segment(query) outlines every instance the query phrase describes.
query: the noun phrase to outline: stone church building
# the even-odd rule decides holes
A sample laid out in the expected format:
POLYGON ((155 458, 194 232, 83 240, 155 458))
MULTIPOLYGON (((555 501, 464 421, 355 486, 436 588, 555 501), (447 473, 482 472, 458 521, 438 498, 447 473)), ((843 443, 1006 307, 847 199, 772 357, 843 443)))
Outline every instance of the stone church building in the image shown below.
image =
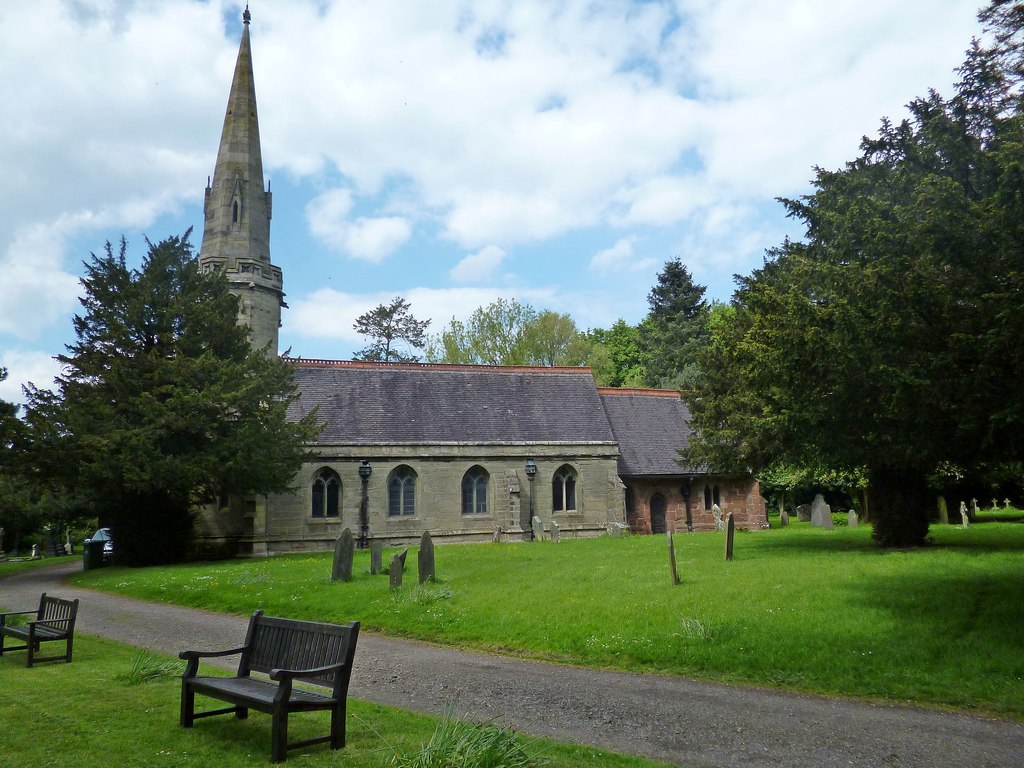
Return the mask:
MULTIPOLYGON (((521 540, 530 538, 532 516, 538 517, 547 533, 556 522, 563 537, 599 535, 618 523, 640 533, 714 529, 714 505, 748 529, 767 527, 765 506, 754 478, 719 476, 678 464, 678 450, 687 446, 689 413, 676 391, 597 388, 588 368, 471 366, 293 359, 299 397, 292 408, 296 419, 316 407, 324 430, 311 448, 316 457, 299 470, 290 493, 237 500, 203 510, 196 521, 199 551, 269 554, 329 548, 346 526, 359 538, 374 537, 391 544, 415 542, 425 529, 441 541, 521 540)), ((283 271, 270 260, 271 193, 265 188, 249 33, 250 14, 247 9, 214 172, 206 190, 200 269, 224 271, 239 302, 239 323, 249 327, 253 346, 276 356, 283 304, 283 271)))

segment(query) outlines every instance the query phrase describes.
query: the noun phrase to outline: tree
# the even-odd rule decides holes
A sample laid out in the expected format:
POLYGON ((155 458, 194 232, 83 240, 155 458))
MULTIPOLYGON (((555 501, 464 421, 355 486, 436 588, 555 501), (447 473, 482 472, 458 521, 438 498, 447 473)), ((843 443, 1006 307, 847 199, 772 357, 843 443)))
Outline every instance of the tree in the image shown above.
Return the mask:
POLYGON ((641 387, 645 385, 648 356, 641 347, 641 334, 639 326, 631 326, 620 318, 608 329, 591 329, 586 335, 592 350, 588 361, 594 372, 595 379, 599 386, 622 387, 641 387))
POLYGON ((429 319, 425 321, 416 320, 409 311, 411 305, 400 297, 395 297, 389 305, 382 304, 357 318, 354 328, 359 334, 370 338, 374 341, 355 355, 355 359, 360 360, 383 362, 417 362, 420 358, 416 355, 403 353, 395 347, 395 342, 404 341, 412 348, 422 348, 426 342, 426 330, 430 323, 429 319))
POLYGON ((546 366, 580 366, 586 363, 590 350, 589 344, 577 328, 575 323, 568 314, 560 314, 551 310, 543 310, 528 322, 524 330, 524 341, 528 363, 546 366))
POLYGON ((55 393, 29 386, 26 420, 31 460, 41 480, 56 482, 94 507, 103 522, 115 528, 118 557, 128 564, 180 561, 186 555, 191 537, 193 513, 197 506, 226 495, 285 491, 306 455, 302 446, 318 433, 315 413, 297 422, 288 420, 287 408, 296 395, 289 363, 250 348, 247 329, 236 325, 237 303, 222 273, 200 273, 187 234, 152 245, 139 270, 127 267, 125 240, 116 255, 108 242, 104 254, 86 262, 81 303, 85 311, 74 318, 75 341, 57 358, 63 367, 55 393))
POLYGON ((876 541, 885 546, 918 545, 927 534, 930 504, 926 482, 943 461, 969 468, 991 460, 1016 461, 1024 454, 1024 354, 1019 343, 1024 326, 1020 305, 1024 274, 1024 118, 995 57, 975 44, 968 52, 955 96, 947 101, 934 92, 909 104, 911 118, 895 125, 884 119, 877 139, 864 139, 859 157, 836 172, 817 169, 813 195, 781 202, 806 226, 806 238, 769 251, 763 267, 739 282, 731 309, 711 323, 711 342, 700 356, 701 372, 690 403, 697 434, 687 458, 758 470, 778 462, 851 471, 867 466, 876 541))
POLYGON ((705 287, 695 283, 679 257, 666 263, 648 297, 649 313, 640 327, 640 344, 646 356, 647 382, 652 386, 667 388, 688 389, 696 373, 696 354, 708 339, 706 326, 708 306, 704 299, 705 287))

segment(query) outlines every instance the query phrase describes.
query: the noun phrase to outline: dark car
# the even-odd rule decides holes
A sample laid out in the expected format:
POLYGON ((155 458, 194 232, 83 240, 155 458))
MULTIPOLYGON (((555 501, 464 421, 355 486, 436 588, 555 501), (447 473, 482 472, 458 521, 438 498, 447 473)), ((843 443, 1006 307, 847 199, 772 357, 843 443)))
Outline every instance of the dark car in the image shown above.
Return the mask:
POLYGON ((103 551, 104 557, 110 556, 113 551, 113 539, 109 528, 104 527, 99 529, 90 537, 85 540, 85 544, 89 544, 93 542, 103 542, 103 551))

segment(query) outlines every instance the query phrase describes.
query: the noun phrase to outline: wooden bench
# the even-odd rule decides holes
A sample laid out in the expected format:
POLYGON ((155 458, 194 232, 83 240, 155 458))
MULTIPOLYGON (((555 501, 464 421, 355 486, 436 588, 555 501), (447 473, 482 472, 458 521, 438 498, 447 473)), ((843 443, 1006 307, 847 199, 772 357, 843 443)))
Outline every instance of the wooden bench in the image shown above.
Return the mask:
POLYGON ((0 613, 0 657, 7 651, 23 650, 27 649, 27 666, 31 667, 35 663, 39 662, 63 660, 69 664, 72 658, 74 630, 79 602, 78 599, 68 600, 49 596, 42 592, 38 609, 32 610, 0 613), (38 656, 42 642, 65 641, 65 654, 45 657, 38 656), (28 615, 34 614, 36 618, 22 624, 9 624, 7 620, 9 616, 28 615), (24 645, 5 647, 4 642, 7 637, 22 641, 24 645))
POLYGON ((182 680, 180 723, 183 728, 192 727, 194 719, 233 712, 238 719, 247 718, 249 708, 272 715, 271 762, 286 761, 288 750, 328 741, 332 750, 345 746, 346 701, 359 627, 358 621, 341 625, 267 617, 257 610, 251 617, 243 646, 230 650, 211 652, 183 651, 178 656, 188 662, 182 680), (330 735, 288 744, 288 718, 290 713, 324 710, 331 711, 330 735), (233 677, 197 677, 199 659, 225 656, 240 654, 237 672, 233 677), (232 703, 231 707, 195 713, 196 693, 232 703), (295 680, 310 682, 331 689, 328 694, 293 688, 295 680), (251 671, 269 675, 269 680, 251 678, 251 671))

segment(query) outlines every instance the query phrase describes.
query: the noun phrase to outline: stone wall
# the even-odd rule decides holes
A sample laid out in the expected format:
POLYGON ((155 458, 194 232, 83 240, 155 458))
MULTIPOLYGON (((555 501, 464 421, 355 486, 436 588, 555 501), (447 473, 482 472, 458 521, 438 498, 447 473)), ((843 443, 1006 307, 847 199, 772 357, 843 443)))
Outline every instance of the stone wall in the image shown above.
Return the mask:
POLYGON ((496 526, 501 526, 504 539, 522 539, 522 525, 529 520, 531 484, 525 474, 525 458, 534 457, 538 470, 533 485, 534 497, 533 512, 548 530, 553 519, 559 523, 563 537, 600 535, 611 522, 624 522, 623 487, 617 475, 617 447, 613 444, 575 445, 415 446, 383 445, 364 449, 351 446, 321 446, 316 449, 320 459, 306 464, 294 479, 295 492, 267 497, 265 515, 258 509, 251 512, 252 533, 241 537, 239 552, 259 554, 330 549, 343 528, 348 527, 358 536, 360 528, 361 481, 358 472, 360 461, 369 460, 372 471, 367 486, 369 533, 390 545, 415 543, 426 529, 437 541, 491 541, 496 526), (326 466, 342 479, 338 518, 314 518, 311 514, 311 488, 314 475, 326 466), (388 515, 388 481, 393 469, 407 465, 416 475, 416 514, 408 517, 388 515), (465 472, 478 465, 488 472, 487 513, 463 515, 461 487, 465 472), (551 485, 555 472, 568 463, 578 477, 576 510, 553 512, 551 485))

